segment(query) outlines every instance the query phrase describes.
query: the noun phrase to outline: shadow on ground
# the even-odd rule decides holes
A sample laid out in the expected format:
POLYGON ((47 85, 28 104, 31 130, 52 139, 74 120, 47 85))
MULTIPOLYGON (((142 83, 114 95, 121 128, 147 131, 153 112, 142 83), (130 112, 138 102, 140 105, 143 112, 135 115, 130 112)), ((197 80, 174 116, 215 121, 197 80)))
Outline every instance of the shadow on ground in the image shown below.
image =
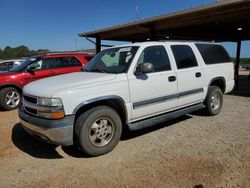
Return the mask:
POLYGON ((4 110, 0 105, 0 112, 6 112, 6 110, 4 110))
MULTIPOLYGON (((37 158, 50 159, 60 159, 64 157, 57 152, 56 148, 61 146, 59 146, 45 143, 30 136, 22 127, 20 123, 18 123, 13 127, 12 132, 12 141, 16 147, 33 157, 37 158)), ((124 141, 148 134, 149 133, 175 124, 181 121, 187 120, 188 119, 192 117, 187 115, 186 115, 181 117, 174 120, 168 121, 162 124, 136 131, 130 131, 126 129, 123 132, 121 139, 121 141, 124 141)), ((81 158, 88 158, 90 157, 84 154, 74 146, 65 146, 61 148, 65 153, 72 157, 81 158)))
POLYGON ((247 75, 239 75, 239 85, 238 90, 234 90, 229 94, 232 95, 246 97, 250 97, 250 77, 247 75))
POLYGON ((160 124, 150 127, 146 128, 136 131, 130 131, 127 129, 123 130, 123 135, 122 133, 121 141, 124 141, 145 135, 154 131, 156 131, 166 127, 171 126, 182 121, 192 118, 192 117, 188 115, 185 115, 178 118, 169 121, 163 122, 165 123, 160 124))
POLYGON ((22 127, 20 123, 14 126, 12 130, 12 140, 15 146, 24 152, 32 156, 37 158, 54 159, 58 159, 63 158, 61 155, 60 156, 56 150, 56 146, 57 148, 58 146, 50 144, 44 143, 36 139, 35 139, 26 132, 22 127))

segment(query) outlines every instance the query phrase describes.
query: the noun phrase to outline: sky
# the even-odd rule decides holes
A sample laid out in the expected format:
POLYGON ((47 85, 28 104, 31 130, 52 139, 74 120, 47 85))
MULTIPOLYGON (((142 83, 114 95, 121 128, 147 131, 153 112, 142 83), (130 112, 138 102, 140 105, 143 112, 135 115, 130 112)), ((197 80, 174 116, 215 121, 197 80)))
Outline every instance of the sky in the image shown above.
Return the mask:
MULTIPOLYGON (((206 4, 214 3, 216 0, 130 0, 87 0, 0 0, 0 48, 3 49, 7 46, 15 47, 21 45, 26 45, 30 50, 44 49, 48 49, 52 51, 63 50, 70 50, 94 48, 94 45, 85 39, 77 36, 79 33, 112 26, 128 22, 135 21, 138 17, 141 19, 181 10, 206 4)), ((243 42, 242 49, 242 57, 250 57, 250 42, 243 42)), ((225 46, 231 56, 235 55, 235 43, 225 43, 225 46)), ((105 41, 105 44, 120 44, 105 41)))

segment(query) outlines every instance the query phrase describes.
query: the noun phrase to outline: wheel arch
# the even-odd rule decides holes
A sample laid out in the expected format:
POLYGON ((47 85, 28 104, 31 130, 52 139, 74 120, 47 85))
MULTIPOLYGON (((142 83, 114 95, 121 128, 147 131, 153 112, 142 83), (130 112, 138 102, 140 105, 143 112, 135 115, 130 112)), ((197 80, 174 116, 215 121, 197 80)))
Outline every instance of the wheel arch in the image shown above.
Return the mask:
POLYGON ((21 95, 22 93, 22 87, 20 85, 12 83, 8 83, 6 84, 0 85, 0 90, 4 88, 12 87, 16 89, 20 92, 21 95))
POLYGON ((211 80, 210 81, 208 85, 209 86, 215 86, 219 87, 222 91, 224 93, 225 93, 226 87, 226 82, 224 77, 216 77, 211 80))
POLYGON ((124 100, 121 97, 117 96, 107 96, 103 97, 100 97, 88 100, 81 103, 74 109, 73 114, 75 114, 75 119, 77 119, 77 117, 86 111, 92 108, 99 106, 106 106, 110 107, 116 111, 119 115, 121 119, 123 125, 127 124, 127 111, 124 100))

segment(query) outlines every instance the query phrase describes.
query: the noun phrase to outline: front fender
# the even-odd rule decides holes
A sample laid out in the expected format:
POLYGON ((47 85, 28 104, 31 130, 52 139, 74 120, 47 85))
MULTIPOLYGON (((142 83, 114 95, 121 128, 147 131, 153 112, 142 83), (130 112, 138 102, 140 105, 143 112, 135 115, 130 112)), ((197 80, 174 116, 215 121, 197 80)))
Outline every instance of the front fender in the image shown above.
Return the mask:
MULTIPOLYGON (((120 96, 113 95, 110 95, 106 96, 98 97, 91 99, 81 102, 74 110, 73 113, 74 115, 81 107, 82 109, 82 107, 95 102, 98 102, 106 100, 110 100, 114 99, 118 100, 124 104, 124 107, 125 106, 125 102, 124 101, 120 96)), ((123 107, 125 108, 125 109, 127 108, 123 107)))

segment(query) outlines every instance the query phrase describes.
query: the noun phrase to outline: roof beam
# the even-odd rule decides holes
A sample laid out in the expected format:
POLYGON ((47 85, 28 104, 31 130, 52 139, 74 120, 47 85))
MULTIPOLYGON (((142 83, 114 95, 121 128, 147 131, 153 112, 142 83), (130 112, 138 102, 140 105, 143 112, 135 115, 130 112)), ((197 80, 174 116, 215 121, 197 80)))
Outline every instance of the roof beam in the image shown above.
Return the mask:
POLYGON ((135 42, 138 41, 144 41, 150 38, 155 40, 160 39, 164 39, 164 36, 170 36, 174 39, 189 40, 212 40, 227 41, 250 40, 250 0, 236 0, 218 3, 201 7, 170 14, 159 16, 122 25, 112 27, 91 32, 81 33, 80 36, 94 37, 94 38, 98 37, 102 40, 131 41, 135 42), (243 27, 242 31, 237 31, 237 27, 243 27))

